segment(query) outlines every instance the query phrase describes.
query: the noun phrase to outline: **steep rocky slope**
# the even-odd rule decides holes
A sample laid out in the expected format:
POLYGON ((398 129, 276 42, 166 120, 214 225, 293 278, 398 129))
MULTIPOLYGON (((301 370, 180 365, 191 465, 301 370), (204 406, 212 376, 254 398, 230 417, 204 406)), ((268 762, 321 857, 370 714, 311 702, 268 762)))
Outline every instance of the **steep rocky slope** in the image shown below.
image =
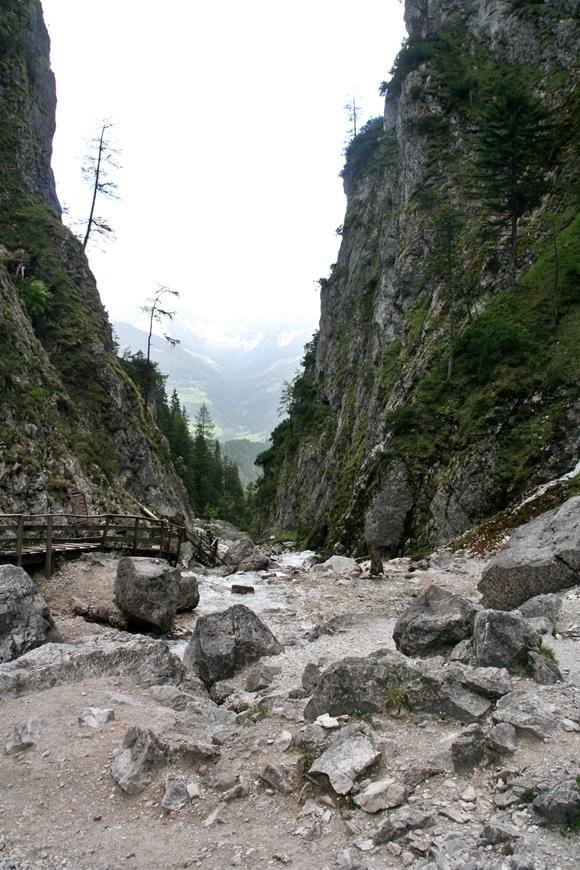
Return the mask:
POLYGON ((578 219, 570 195, 577 178, 575 142, 577 103, 574 68, 578 26, 574 3, 567 0, 429 0, 406 0, 408 40, 397 59, 386 93, 384 118, 371 121, 348 148, 343 176, 348 203, 337 262, 321 286, 321 330, 305 356, 304 372, 294 385, 289 418, 274 432, 272 449, 262 456, 265 475, 260 494, 263 528, 297 529, 315 545, 340 543, 356 550, 366 538, 390 554, 445 543, 532 486, 569 471, 578 460, 578 348, 579 320, 577 275, 578 219), (519 220, 517 288, 510 287, 509 234, 489 228, 477 176, 477 153, 487 106, 513 77, 543 102, 550 114, 542 202, 519 220), (459 225, 455 239, 460 264, 454 268, 455 298, 451 298, 441 265, 441 223, 450 207, 459 225), (453 370, 448 372, 450 342, 454 349, 453 370))
POLYGON ((70 487, 76 486, 87 493, 93 509, 134 508, 134 498, 167 515, 188 513, 186 493, 171 464, 165 441, 149 419, 135 386, 124 373, 116 357, 109 323, 81 245, 62 224, 50 163, 56 99, 54 78, 49 66, 49 41, 38 0, 7 0, 2 5, 0 29, 0 510, 45 510, 48 506, 67 507, 70 487))

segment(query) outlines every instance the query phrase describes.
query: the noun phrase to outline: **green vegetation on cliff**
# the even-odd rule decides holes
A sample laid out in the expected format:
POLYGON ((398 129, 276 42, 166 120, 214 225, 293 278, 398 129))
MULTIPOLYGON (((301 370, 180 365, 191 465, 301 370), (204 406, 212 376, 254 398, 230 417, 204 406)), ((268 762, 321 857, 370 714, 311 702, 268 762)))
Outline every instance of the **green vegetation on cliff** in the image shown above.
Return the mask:
POLYGON ((322 289, 321 341, 297 382, 309 385, 308 404, 291 403, 288 419, 273 433, 273 448, 263 456, 264 476, 258 495, 262 526, 296 527, 307 542, 321 546, 339 541, 351 549, 363 549, 366 518, 374 516, 384 538, 376 543, 389 553, 433 547, 504 507, 534 485, 569 470, 574 461, 574 437, 580 365, 579 221, 571 193, 578 184, 577 137, 578 99, 570 69, 562 65, 570 46, 552 30, 553 18, 569 16, 569 10, 523 5, 504 10, 493 42, 475 20, 480 12, 453 0, 444 0, 436 24, 424 14, 423 26, 415 25, 383 89, 387 99, 385 126, 374 118, 349 145, 343 174, 348 201, 338 262, 322 289), (519 45, 517 32, 523 21, 529 29, 519 45))

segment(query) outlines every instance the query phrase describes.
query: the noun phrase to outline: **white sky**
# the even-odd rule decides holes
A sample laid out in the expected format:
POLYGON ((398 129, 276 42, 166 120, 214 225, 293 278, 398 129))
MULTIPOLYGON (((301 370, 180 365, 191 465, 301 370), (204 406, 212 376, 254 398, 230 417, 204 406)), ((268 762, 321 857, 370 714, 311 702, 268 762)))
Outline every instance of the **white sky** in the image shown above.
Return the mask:
POLYGON ((339 173, 343 162, 342 151, 348 125, 344 106, 354 91, 363 106, 363 120, 383 112, 377 86, 386 77, 404 35, 400 0, 243 0, 42 0, 52 43, 52 66, 57 79, 58 111, 53 164, 60 198, 79 218, 88 212, 90 193, 81 180, 80 168, 86 143, 104 117, 113 119, 123 167, 117 174, 121 201, 102 201, 98 211, 111 220, 118 240, 87 251, 110 317, 135 322, 138 308, 160 282, 182 291, 177 306, 183 321, 205 320, 218 326, 256 319, 317 322, 319 307, 316 279, 327 274, 340 244, 334 230, 343 221, 345 202, 339 173))

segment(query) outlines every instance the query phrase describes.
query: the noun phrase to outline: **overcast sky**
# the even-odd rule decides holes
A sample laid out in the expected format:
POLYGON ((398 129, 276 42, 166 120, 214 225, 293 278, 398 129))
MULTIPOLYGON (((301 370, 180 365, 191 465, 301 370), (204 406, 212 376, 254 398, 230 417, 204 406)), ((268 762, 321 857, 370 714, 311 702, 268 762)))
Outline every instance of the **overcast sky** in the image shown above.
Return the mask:
POLYGON ((52 66, 57 79, 58 111, 53 164, 60 198, 76 217, 88 212, 90 193, 83 185, 80 170, 85 143, 103 118, 112 118, 123 165, 116 178, 121 198, 118 203, 102 202, 99 211, 111 221, 118 239, 100 250, 94 245, 87 251, 110 317, 136 322, 138 307, 160 282, 182 291, 177 304, 183 322, 209 321, 215 331, 253 319, 317 322, 319 306, 316 279, 326 275, 337 254, 339 240, 334 231, 343 219, 345 203, 339 174, 348 124, 344 107, 354 92, 363 106, 363 121, 383 112, 377 86, 387 75, 404 35, 401 2, 394 0, 222 0, 42 0, 52 43, 52 66))

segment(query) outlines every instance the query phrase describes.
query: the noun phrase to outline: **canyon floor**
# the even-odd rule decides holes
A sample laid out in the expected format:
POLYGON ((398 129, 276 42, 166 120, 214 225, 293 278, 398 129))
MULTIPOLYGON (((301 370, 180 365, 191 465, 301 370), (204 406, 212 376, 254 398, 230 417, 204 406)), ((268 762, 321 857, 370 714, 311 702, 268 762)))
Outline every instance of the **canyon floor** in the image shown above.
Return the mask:
MULTIPOLYGON (((395 649, 391 633, 396 619, 432 582, 476 601, 483 559, 444 550, 430 558, 428 570, 411 570, 408 558, 387 561, 383 578, 334 574, 318 565, 306 570, 307 554, 283 553, 274 570, 224 577, 215 572, 200 577, 201 601, 196 613, 181 615, 168 646, 180 656, 198 617, 240 602, 255 610, 285 647, 281 655, 260 660, 277 671, 269 686, 249 695, 244 689, 251 664, 233 676, 234 691, 219 710, 231 709, 228 719, 207 715, 207 696, 195 678, 179 687, 192 701, 187 710, 163 706, 150 688, 117 675, 86 679, 0 700, 0 743, 28 719, 42 723, 36 742, 28 751, 0 755, 0 870, 61 867, 97 870, 204 867, 219 870, 226 867, 383 868, 558 870, 579 865, 578 833, 537 825, 526 802, 530 796, 578 773, 580 597, 576 588, 565 593, 557 632, 549 640, 566 681, 542 687, 525 678, 515 678, 557 718, 560 725, 550 738, 520 735, 515 753, 485 762, 460 776, 449 761, 449 747, 463 724, 445 716, 413 714, 403 708, 362 718, 342 717, 327 739, 354 726, 373 733, 381 756, 367 777, 405 783, 405 805, 429 814, 429 825, 379 846, 372 839, 392 811, 362 812, 349 794, 342 797, 307 775, 311 750, 298 737, 314 726, 305 724, 301 677, 307 664, 326 665, 349 656, 364 656, 380 648, 395 649), (127 795, 111 777, 111 763, 130 726, 150 729, 159 734, 202 737, 214 747, 211 759, 175 760, 140 794, 127 795), (180 809, 162 805, 168 775, 188 784, 193 795, 180 809), (113 719, 97 727, 81 724, 79 717, 86 708, 113 709, 113 719), (286 795, 261 776, 269 764, 284 773, 291 792, 286 795), (512 833, 497 845, 480 838, 489 823, 506 827, 512 833), (440 772, 423 779, 413 772, 436 757, 440 772), (232 582, 251 585, 255 592, 242 597, 231 593, 232 582), (334 619, 321 633, 312 630, 334 619)), ((128 637, 115 630, 87 622, 70 611, 72 598, 92 596, 110 602, 117 562, 93 557, 64 565, 49 582, 37 579, 65 641, 89 635, 128 637)))

